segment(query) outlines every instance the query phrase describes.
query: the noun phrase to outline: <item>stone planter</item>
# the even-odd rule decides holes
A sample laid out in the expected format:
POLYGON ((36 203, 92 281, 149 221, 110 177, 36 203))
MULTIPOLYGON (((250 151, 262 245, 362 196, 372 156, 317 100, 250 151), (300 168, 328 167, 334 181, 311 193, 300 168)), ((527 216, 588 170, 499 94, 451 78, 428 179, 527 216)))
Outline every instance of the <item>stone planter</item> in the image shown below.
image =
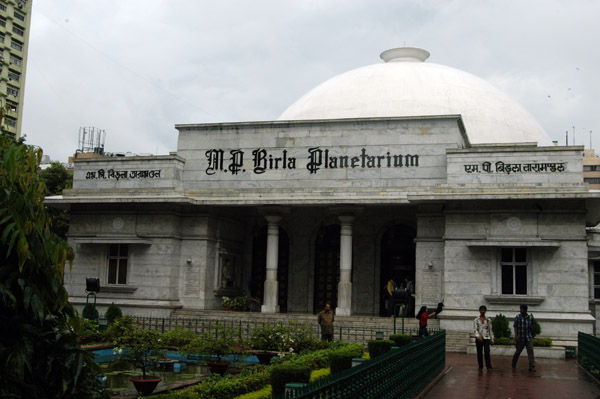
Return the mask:
POLYGON ((278 355, 278 352, 274 351, 260 351, 256 350, 258 351, 252 351, 252 354, 256 356, 258 359, 260 364, 266 364, 266 365, 270 364, 272 358, 278 355))
POLYGON ((150 395, 154 390, 158 384, 161 380, 161 378, 156 376, 146 376, 145 380, 142 376, 139 376, 130 378, 131 383, 132 382, 138 393, 144 396, 150 395))
POLYGON ((210 361, 212 362, 207 362, 207 364, 211 372, 211 373, 215 374, 224 375, 230 364, 229 362, 214 362, 210 361))

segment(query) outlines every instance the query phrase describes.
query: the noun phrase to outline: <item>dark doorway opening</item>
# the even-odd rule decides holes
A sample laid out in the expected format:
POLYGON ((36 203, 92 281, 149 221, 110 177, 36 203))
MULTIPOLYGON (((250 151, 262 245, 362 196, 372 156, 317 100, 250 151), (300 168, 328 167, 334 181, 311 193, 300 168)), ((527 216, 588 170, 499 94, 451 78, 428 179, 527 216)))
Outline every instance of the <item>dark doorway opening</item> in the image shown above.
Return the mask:
MULTIPOLYGON (((267 226, 263 226, 254 236, 252 258, 252 273, 250 285, 251 296, 258 299, 262 304, 264 297, 264 284, 266 277, 266 262, 267 240, 267 226)), ((288 283, 289 253, 289 241, 287 233, 280 227, 279 229, 278 262, 277 278, 278 282, 278 304, 280 308, 280 313, 287 313, 288 283)))
POLYGON ((340 250, 340 233, 341 229, 340 225, 330 225, 321 227, 317 236, 315 248, 314 287, 314 293, 313 312, 317 313, 323 309, 326 303, 330 303, 332 310, 337 307, 338 284, 339 280, 340 250))
MULTIPOLYGON (((381 292, 380 309, 380 315, 385 316, 389 315, 388 308, 393 301, 388 300, 390 299, 386 289, 388 281, 391 279, 400 287, 406 288, 406 282, 411 281, 414 293, 416 247, 414 241, 416 234, 413 228, 403 225, 394 225, 385 232, 381 240, 380 288, 381 292)), ((414 316, 414 297, 410 297, 407 309, 408 311, 407 316, 414 316)))

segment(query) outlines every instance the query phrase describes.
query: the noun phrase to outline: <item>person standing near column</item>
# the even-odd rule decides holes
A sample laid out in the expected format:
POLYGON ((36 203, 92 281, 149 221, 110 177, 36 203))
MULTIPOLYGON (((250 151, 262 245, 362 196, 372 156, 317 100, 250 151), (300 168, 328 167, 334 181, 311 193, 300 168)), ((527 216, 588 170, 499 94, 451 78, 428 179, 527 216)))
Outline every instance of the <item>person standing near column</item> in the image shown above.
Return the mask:
POLYGON ((490 355, 490 344, 493 344, 494 337, 491 320, 486 315, 487 309, 485 305, 481 305, 479 308, 480 315, 474 321, 474 326, 476 342, 477 356, 479 370, 483 370, 483 351, 485 354, 485 362, 487 370, 492 370, 490 355))
POLYGON ((325 307, 318 315, 318 323, 321 329, 321 339, 327 341, 332 341, 333 337, 333 329, 334 315, 329 303, 326 303, 325 307))
POLYGON ((516 315, 513 326, 514 326, 514 330, 516 342, 516 349, 512 361, 512 369, 516 368, 517 361, 524 347, 527 349, 527 352, 529 364, 529 371, 535 371, 533 341, 533 336, 534 320, 532 315, 527 314, 528 306, 524 304, 520 306, 520 313, 516 315))

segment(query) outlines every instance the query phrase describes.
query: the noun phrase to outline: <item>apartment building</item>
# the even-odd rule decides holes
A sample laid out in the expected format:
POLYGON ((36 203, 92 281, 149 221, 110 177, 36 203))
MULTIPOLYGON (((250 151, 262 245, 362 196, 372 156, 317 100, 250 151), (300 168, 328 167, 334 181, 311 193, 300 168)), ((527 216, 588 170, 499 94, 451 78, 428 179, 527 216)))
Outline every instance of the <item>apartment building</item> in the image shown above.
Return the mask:
POLYGON ((6 119, 3 126, 4 130, 8 132, 18 139, 21 134, 25 80, 31 14, 32 0, 0 0, 0 94, 2 106, 6 106, 5 111, 6 119))

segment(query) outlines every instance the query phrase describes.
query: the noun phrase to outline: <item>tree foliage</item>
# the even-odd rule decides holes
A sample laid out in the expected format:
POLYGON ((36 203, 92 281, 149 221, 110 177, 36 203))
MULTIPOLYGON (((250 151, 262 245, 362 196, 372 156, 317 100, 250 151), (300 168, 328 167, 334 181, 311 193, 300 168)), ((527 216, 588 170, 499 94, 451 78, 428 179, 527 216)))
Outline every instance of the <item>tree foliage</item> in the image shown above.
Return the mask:
POLYGON ((49 230, 50 220, 43 205, 45 186, 40 180, 37 172, 42 151, 15 141, 4 133, 0 137, 0 243, 2 247, 0 260, 0 398, 97 398, 101 388, 95 374, 95 369, 90 354, 79 346, 75 335, 66 320, 76 314, 69 302, 67 292, 62 284, 65 262, 72 262, 73 252, 66 242, 49 230))
MULTIPOLYGON (((45 185, 45 196, 60 195, 64 189, 72 188, 73 180, 73 176, 63 165, 58 162, 52 162, 49 167, 39 172, 40 179, 45 185)), ((68 210, 53 208, 47 208, 47 212, 51 218, 50 225, 50 230, 61 238, 65 238, 68 231, 70 220, 70 214, 68 210)))

